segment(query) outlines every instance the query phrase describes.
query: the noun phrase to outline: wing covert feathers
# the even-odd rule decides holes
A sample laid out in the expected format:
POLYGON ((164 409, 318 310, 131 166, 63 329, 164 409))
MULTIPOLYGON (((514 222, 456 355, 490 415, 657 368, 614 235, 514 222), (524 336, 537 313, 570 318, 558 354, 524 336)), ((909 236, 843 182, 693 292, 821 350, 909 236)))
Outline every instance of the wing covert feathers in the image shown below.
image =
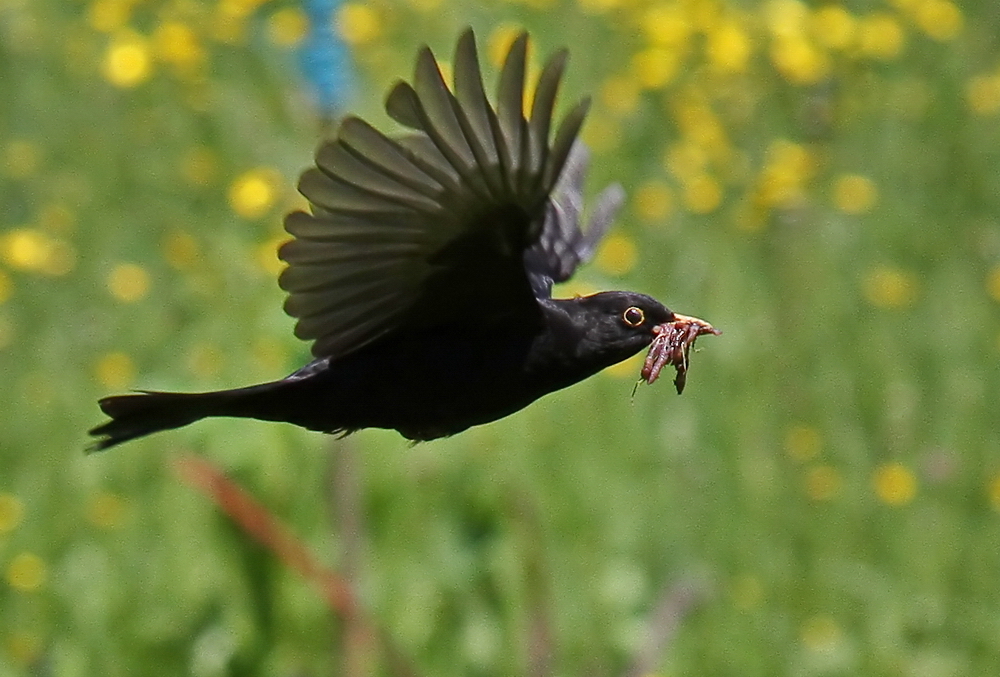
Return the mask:
POLYGON ((584 207, 583 188, 589 165, 589 153, 582 142, 577 141, 571 147, 560 177, 546 206, 546 215, 542 233, 537 242, 524 253, 524 263, 535 295, 540 298, 550 296, 552 283, 569 280, 579 265, 591 259, 623 203, 626 194, 618 183, 607 187, 599 194, 590 210, 590 216, 586 231, 581 228, 584 207))
MULTIPOLYGON (((495 251, 476 248, 477 256, 493 257, 482 269, 523 265, 520 252, 540 239, 551 194, 564 169, 587 111, 587 100, 570 109, 550 141, 556 97, 568 57, 564 49, 552 56, 540 72, 528 118, 524 110, 528 34, 522 33, 513 41, 500 72, 495 105, 487 98, 472 30, 466 30, 458 40, 453 61, 454 81, 449 89, 429 48, 420 49, 411 83, 399 82, 390 91, 384 107, 391 118, 411 131, 391 138, 357 117, 344 118, 334 139, 324 142, 316 152, 315 166, 302 174, 298 189, 310 201, 311 213, 297 212, 286 217, 285 228, 295 239, 282 247, 278 255, 289 265, 278 282, 289 295, 284 309, 297 320, 296 336, 312 341, 316 356, 338 356, 354 350, 397 328, 409 316, 440 300, 422 297, 432 276, 462 287, 490 284, 484 277, 471 278, 468 265, 443 270, 434 256, 443 250, 462 251, 461 242, 496 242, 495 251), (493 214, 524 214, 499 225, 493 214)), ((494 289, 485 297, 504 300, 494 289)))

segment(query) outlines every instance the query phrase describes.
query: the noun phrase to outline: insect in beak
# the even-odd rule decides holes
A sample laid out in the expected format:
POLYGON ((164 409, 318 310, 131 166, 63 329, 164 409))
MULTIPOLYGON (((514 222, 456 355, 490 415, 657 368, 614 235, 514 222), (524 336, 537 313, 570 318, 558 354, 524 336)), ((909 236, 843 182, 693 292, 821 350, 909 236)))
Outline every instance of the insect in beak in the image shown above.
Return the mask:
POLYGON ((722 332, 703 320, 675 313, 674 320, 656 326, 652 329, 655 335, 641 371, 641 380, 651 384, 658 378, 663 367, 669 364, 676 368, 674 383, 679 395, 685 387, 689 358, 689 352, 698 337, 705 334, 720 335, 722 332))

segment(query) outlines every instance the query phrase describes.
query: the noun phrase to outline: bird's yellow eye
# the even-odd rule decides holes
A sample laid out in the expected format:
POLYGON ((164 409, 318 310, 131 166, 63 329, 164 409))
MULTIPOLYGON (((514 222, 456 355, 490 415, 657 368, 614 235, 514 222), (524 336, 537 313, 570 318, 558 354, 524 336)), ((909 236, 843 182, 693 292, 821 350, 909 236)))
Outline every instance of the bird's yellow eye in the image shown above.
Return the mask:
POLYGON ((635 306, 631 306, 625 310, 622 317, 624 322, 631 327, 639 327, 645 320, 644 312, 639 308, 635 306))

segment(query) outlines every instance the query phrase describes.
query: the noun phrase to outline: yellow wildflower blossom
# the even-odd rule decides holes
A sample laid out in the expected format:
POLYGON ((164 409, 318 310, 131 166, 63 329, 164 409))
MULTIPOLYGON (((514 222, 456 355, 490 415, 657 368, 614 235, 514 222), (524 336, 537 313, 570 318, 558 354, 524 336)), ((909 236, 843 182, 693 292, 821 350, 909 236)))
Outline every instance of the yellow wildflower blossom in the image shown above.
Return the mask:
POLYGON ((817 42, 830 49, 843 50, 853 46, 857 29, 857 22, 854 16, 843 6, 830 4, 818 9, 811 17, 812 32, 817 42))
POLYGON ((152 60, 148 41, 142 36, 132 31, 122 31, 114 36, 106 50, 102 68, 103 75, 111 84, 123 88, 132 88, 146 81, 152 73, 152 60))
POLYGON ((342 5, 337 13, 336 22, 338 33, 348 44, 356 46, 369 44, 378 38, 382 30, 382 20, 374 9, 368 5, 357 2, 350 2, 342 5))
POLYGON ((46 566, 43 560, 36 554, 29 552, 22 552, 15 556, 8 565, 6 573, 6 578, 10 586, 21 592, 33 592, 37 590, 44 584, 47 574, 46 566))
POLYGON ((913 274, 891 266, 880 266, 869 272, 865 277, 863 283, 863 290, 865 298, 873 305, 880 308, 889 309, 903 308, 912 305, 918 297, 919 289, 918 281, 913 274))
POLYGON ((969 82, 966 91, 966 98, 971 109, 978 115, 991 115, 1000 111, 1000 75, 991 74, 972 78, 969 82))
POLYGON ((877 190, 874 183, 866 177, 853 174, 846 174, 838 177, 834 185, 834 202, 838 209, 849 214, 860 214, 870 211, 877 201, 877 190))
POLYGON ((707 214, 716 210, 720 204, 723 196, 723 191, 721 186, 715 178, 706 173, 696 175, 685 181, 683 187, 683 201, 686 208, 694 214, 707 214))
POLYGON ((632 270, 638 258, 637 248, 633 240, 624 234, 611 234, 603 240, 595 256, 595 263, 598 269, 607 274, 617 276, 625 275, 632 270))
POLYGON ((874 484, 877 497, 886 504, 894 506, 902 506, 911 502, 916 495, 917 487, 917 480, 913 473, 901 463, 890 463, 880 466, 876 471, 874 477, 874 484))
POLYGON ((709 32, 706 37, 706 54, 709 62, 717 71, 739 73, 746 71, 752 52, 753 46, 750 36, 739 23, 731 22, 726 22, 709 32))
POLYGON ((309 23, 306 15, 299 7, 285 7, 274 12, 268 19, 268 32, 270 39, 274 44, 284 47, 293 47, 299 44, 305 37, 309 28, 309 23))
POLYGON ((97 381, 104 387, 110 390, 121 390, 133 385, 136 371, 135 366, 131 358, 123 352, 112 352, 105 355, 98 360, 94 370, 97 381))
POLYGON ((107 287, 112 296, 123 302, 135 302, 145 297, 148 292, 150 284, 150 277, 147 271, 140 265, 128 263, 124 263, 114 266, 107 278, 107 287))
POLYGON ((941 41, 946 41, 955 38, 962 30, 964 19, 960 9, 954 4, 948 0, 921 0, 915 7, 914 18, 918 26, 931 38, 941 41))
POLYGON ((266 168, 255 168, 244 173, 235 179, 231 185, 228 194, 230 206, 239 216, 249 219, 255 219, 264 216, 274 205, 278 196, 279 175, 273 170, 266 168))
POLYGON ((896 18, 890 14, 884 13, 872 13, 862 18, 858 24, 859 44, 861 53, 867 56, 884 60, 890 60, 898 56, 904 47, 905 37, 902 27, 896 18))

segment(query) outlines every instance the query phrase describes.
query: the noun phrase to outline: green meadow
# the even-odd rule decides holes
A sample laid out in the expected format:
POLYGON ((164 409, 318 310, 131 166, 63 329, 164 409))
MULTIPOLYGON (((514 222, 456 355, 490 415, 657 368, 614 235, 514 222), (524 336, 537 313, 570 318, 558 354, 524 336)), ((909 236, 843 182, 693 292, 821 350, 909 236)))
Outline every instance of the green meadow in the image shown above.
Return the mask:
POLYGON ((364 431, 342 441, 282 425, 219 418, 86 456, 87 430, 103 420, 96 399, 131 389, 208 390, 280 378, 309 360, 308 346, 294 339, 276 279, 284 213, 305 206, 294 185, 330 124, 299 61, 311 25, 300 2, 260 0, 0 0, 0 677, 235 676, 951 677, 1000 674, 1000 15, 990 0, 902 0, 826 2, 726 0, 356 0, 336 8, 331 33, 342 46, 340 108, 395 130, 380 106, 391 82, 411 75, 416 49, 426 42, 445 63, 463 26, 475 27, 489 84, 507 44, 522 26, 532 35, 531 69, 561 45, 572 51, 560 108, 587 94, 594 100, 583 135, 594 153, 589 192, 620 181, 630 197, 595 260, 557 294, 626 289, 652 294, 676 311, 705 318, 725 333, 699 340, 682 397, 666 379, 632 393, 642 359, 626 362, 496 423, 441 441, 411 445, 392 431, 364 431))

